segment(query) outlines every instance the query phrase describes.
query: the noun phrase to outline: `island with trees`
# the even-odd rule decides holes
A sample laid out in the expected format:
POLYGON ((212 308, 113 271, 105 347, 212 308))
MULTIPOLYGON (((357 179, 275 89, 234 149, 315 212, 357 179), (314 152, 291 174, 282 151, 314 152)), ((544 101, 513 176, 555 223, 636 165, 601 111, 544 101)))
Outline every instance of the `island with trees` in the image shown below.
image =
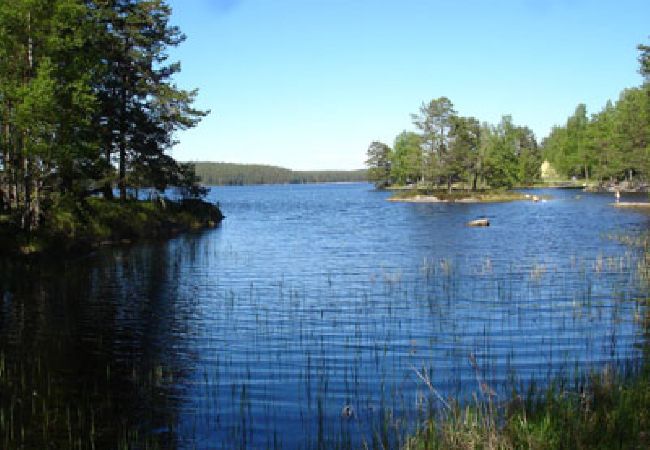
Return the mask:
POLYGON ((418 113, 412 115, 415 131, 404 131, 395 138, 392 146, 378 141, 372 142, 367 151, 368 178, 379 188, 397 189, 394 200, 506 201, 526 198, 520 193, 503 191, 514 187, 545 186, 551 180, 593 189, 647 190, 650 177, 650 46, 639 45, 641 69, 645 81, 641 86, 625 89, 615 103, 608 102, 601 111, 588 118, 585 104, 580 104, 564 126, 556 126, 540 145, 531 129, 514 123, 511 116, 505 115, 496 126, 471 117, 465 117, 457 113, 450 99, 441 97, 422 104, 418 113), (548 174, 541 173, 544 166, 548 174))
POLYGON ((406 200, 417 196, 434 200, 462 200, 493 201, 519 199, 522 195, 494 191, 534 183, 540 179, 541 152, 533 132, 528 127, 515 125, 511 116, 504 116, 498 125, 483 123, 473 117, 464 117, 457 113, 451 100, 443 96, 422 104, 418 113, 411 116, 417 131, 404 131, 396 137, 392 148, 384 143, 376 141, 371 143, 368 149, 368 178, 380 188, 390 188, 402 190, 395 198, 406 200))
POLYGON ((146 236, 167 235, 183 230, 217 224, 222 218, 219 208, 200 199, 206 191, 202 188, 191 164, 181 164, 169 155, 177 131, 195 126, 207 113, 192 106, 198 92, 179 89, 172 80, 181 64, 168 61, 168 50, 180 44, 185 37, 178 28, 169 24, 171 8, 162 0, 142 1, 83 2, 68 0, 8 0, 0 3, 0 246, 3 251, 32 252, 49 247, 70 248, 146 236), (176 201, 161 199, 168 187, 175 187, 176 201), (153 201, 142 201, 144 188, 153 201))

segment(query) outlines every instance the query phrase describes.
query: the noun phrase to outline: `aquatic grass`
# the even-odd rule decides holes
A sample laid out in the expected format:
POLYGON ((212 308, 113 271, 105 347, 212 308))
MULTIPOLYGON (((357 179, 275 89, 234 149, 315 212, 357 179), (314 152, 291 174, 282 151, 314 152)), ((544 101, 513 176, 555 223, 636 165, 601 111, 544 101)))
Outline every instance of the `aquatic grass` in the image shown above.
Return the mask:
POLYGON ((620 378, 608 368, 597 374, 593 374, 571 390, 565 381, 558 380, 545 389, 540 390, 533 386, 523 395, 514 390, 507 401, 493 405, 491 400, 481 401, 476 397, 472 403, 463 405, 454 403, 452 408, 429 418, 404 445, 404 450, 447 449, 549 449, 572 448, 647 448, 650 443, 650 380, 644 372, 630 378, 620 378))
MULTIPOLYGON (((62 438, 46 438, 64 446, 97 446, 144 448, 148 445, 197 447, 206 442, 223 442, 222 448, 266 447, 295 447, 298 439, 307 448, 398 448, 406 445, 407 437, 426 416, 436 417, 436 427, 441 427, 440 402, 412 371, 417 366, 448 405, 456 428, 453 443, 482 445, 481 437, 490 436, 496 446, 509 417, 529 399, 528 386, 538 383, 540 391, 533 390, 531 405, 558 374, 579 380, 601 358, 617 362, 639 361, 637 327, 646 307, 635 299, 636 286, 630 285, 627 271, 637 266, 625 263, 622 269, 594 274, 595 259, 576 256, 574 269, 568 260, 558 262, 560 268, 544 262, 543 276, 536 280, 531 274, 540 262, 533 259, 512 262, 490 255, 473 262, 461 257, 429 257, 410 268, 379 268, 360 277, 364 283, 326 269, 309 285, 282 273, 272 280, 238 282, 215 270, 194 278, 188 275, 215 253, 204 248, 192 255, 169 253, 155 257, 165 262, 153 271, 170 271, 149 286, 138 285, 138 273, 148 268, 142 261, 118 252, 113 267, 127 287, 121 286, 118 310, 127 327, 150 325, 163 334, 165 349, 175 355, 186 355, 187 362, 130 356, 126 365, 104 365, 91 379, 107 378, 95 388, 114 404, 124 401, 119 394, 125 380, 128 394, 145 404, 155 397, 170 403, 136 423, 140 413, 122 411, 111 417, 109 403, 84 392, 94 409, 75 409, 76 392, 69 386, 58 387, 52 382, 52 401, 46 405, 50 423, 64 424, 62 438), (351 404, 356 412, 354 420, 342 422, 341 408, 351 404), (508 413, 505 402, 515 385, 516 389, 508 413), (158 291, 171 293, 151 305, 158 291), (118 419, 126 420, 128 427, 109 426, 118 419)), ((137 327, 116 336, 104 335, 105 348, 93 332, 94 351, 101 356, 123 341, 127 352, 142 345, 140 338, 151 334, 137 327)), ((24 362, 36 372, 49 373, 54 381, 64 376, 45 359, 24 362)), ((14 424, 23 422, 26 443, 37 431, 38 413, 18 419, 14 408, 14 424)), ((96 275, 88 303, 96 301, 103 289, 117 289, 102 273, 96 275)), ((10 375, 30 390, 30 369, 10 375)), ((527 409, 524 425, 535 429, 523 437, 533 439, 539 432, 527 409)), ((7 449, 22 445, 20 428, 16 425, 7 449)), ((248 264, 252 256, 228 255, 242 265, 248 264)), ((160 342, 145 340, 150 356, 160 342)), ((0 354, 0 373, 16 362, 3 363, 0 354)), ((12 422, 8 409, 4 410, 5 423, 12 422)), ((13 353, 11 345, 4 345, 0 350, 13 353)), ((603 262, 612 255, 602 251, 603 262)), ((581 391, 571 388, 571 398, 581 391)), ((15 385, 8 392, 19 392, 15 385)))

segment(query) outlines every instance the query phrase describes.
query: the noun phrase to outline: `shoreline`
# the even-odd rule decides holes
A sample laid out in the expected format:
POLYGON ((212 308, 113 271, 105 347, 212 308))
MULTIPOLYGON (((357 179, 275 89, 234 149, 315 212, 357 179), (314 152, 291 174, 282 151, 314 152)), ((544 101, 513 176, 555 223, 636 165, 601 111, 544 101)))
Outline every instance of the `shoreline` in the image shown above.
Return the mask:
POLYGON ((616 203, 611 203, 611 205, 617 208, 642 208, 640 209, 650 208, 650 202, 614 202, 616 203))
POLYGON ((467 204, 498 203, 519 201, 546 202, 550 197, 511 191, 495 191, 473 192, 424 192, 417 190, 412 190, 400 189, 386 200, 391 202, 412 203, 454 203, 467 204))
POLYGON ((5 221, 0 228, 0 250, 8 256, 27 257, 47 257, 52 255, 77 256, 105 246, 128 245, 153 239, 168 239, 183 233, 218 227, 224 217, 218 206, 200 199, 195 199, 155 201, 131 200, 124 202, 94 198, 85 199, 80 201, 67 198, 60 202, 46 214, 39 229, 31 233, 21 229, 15 222, 5 221))

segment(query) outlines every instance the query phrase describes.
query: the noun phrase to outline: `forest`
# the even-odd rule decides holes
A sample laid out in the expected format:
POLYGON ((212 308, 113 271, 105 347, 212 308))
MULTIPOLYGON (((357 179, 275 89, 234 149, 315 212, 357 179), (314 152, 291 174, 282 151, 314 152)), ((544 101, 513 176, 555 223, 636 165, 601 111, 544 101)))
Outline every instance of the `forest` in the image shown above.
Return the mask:
POLYGON ((511 116, 505 115, 499 124, 495 125, 459 115, 448 98, 441 97, 422 104, 418 113, 411 115, 415 131, 404 131, 395 138, 392 146, 376 141, 372 142, 367 151, 368 178, 379 187, 413 185, 445 188, 451 192, 453 186, 475 190, 489 188, 507 188, 530 185, 540 181, 541 163, 545 160, 550 162, 558 177, 564 179, 575 177, 600 185, 625 181, 643 185, 650 177, 650 46, 639 45, 640 74, 645 78, 641 86, 624 90, 616 103, 608 102, 602 111, 589 117, 584 104, 579 105, 563 126, 556 126, 540 145, 530 127, 514 125, 511 116))
POLYGON ((204 185, 241 185, 264 184, 295 184, 337 182, 359 182, 367 180, 366 170, 340 171, 331 170, 315 171, 296 171, 285 168, 267 165, 243 164, 204 162, 194 162, 196 174, 204 185))
POLYGON ((70 213, 84 208, 86 198, 100 196, 109 202, 116 194, 123 203, 141 187, 152 187, 161 191, 170 186, 179 187, 186 196, 199 196, 202 192, 191 165, 178 163, 168 153, 174 143, 174 132, 195 126, 206 113, 192 106, 198 92, 179 89, 172 79, 180 70, 180 63, 168 61, 168 50, 182 43, 185 37, 177 27, 170 25, 171 8, 161 0, 4 0, 0 4, 0 217, 2 225, 13 225, 28 232, 39 229, 64 205, 72 205, 70 213))
POLYGON ((623 90, 616 102, 608 101, 601 111, 589 116, 585 105, 580 103, 564 125, 555 127, 542 143, 545 158, 551 163, 560 176, 569 177, 573 176, 602 185, 625 181, 630 185, 646 184, 650 178, 650 46, 640 45, 639 50, 640 73, 644 76, 644 83, 640 86, 623 90))

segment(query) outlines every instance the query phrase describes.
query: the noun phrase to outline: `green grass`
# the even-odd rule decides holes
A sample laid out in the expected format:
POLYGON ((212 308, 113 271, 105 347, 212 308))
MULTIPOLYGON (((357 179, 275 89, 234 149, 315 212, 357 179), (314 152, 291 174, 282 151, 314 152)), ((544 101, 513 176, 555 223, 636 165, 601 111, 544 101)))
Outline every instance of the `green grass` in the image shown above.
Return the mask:
POLYGON ((463 407, 455 405, 450 410, 429 419, 405 444, 404 450, 455 449, 621 449, 650 448, 650 378, 647 371, 630 380, 617 378, 606 371, 599 375, 590 377, 585 383, 571 389, 560 382, 539 395, 532 391, 523 397, 515 392, 510 400, 502 404, 493 403, 488 400, 475 402, 471 405, 463 407))
POLYGON ((39 229, 31 233, 21 230, 18 218, 8 218, 0 223, 0 248, 7 252, 27 254, 40 253, 50 251, 72 251, 83 250, 103 244, 136 240, 146 238, 169 237, 181 232, 216 226, 223 217, 218 207, 198 199, 158 202, 130 200, 124 201, 91 198, 80 200, 65 195, 54 201, 47 209, 39 229))

